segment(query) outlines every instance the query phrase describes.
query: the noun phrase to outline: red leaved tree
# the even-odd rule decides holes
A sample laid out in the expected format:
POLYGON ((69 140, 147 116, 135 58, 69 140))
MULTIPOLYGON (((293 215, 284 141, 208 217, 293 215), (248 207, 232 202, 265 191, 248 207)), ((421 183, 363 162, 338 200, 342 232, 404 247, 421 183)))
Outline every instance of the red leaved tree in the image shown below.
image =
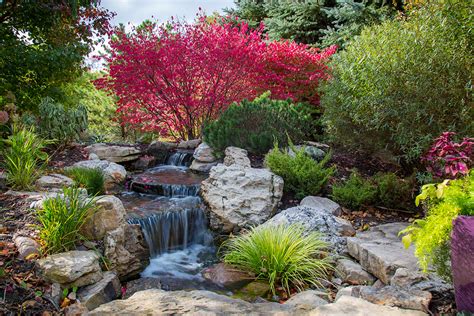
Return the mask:
POLYGON ((109 90, 119 97, 118 111, 126 123, 143 130, 159 132, 162 136, 170 136, 181 139, 188 139, 200 136, 201 127, 204 122, 216 118, 229 104, 246 99, 251 99, 270 89, 274 98, 292 98, 296 101, 308 101, 315 104, 320 103, 315 90, 318 80, 325 78, 327 68, 324 63, 335 49, 319 53, 306 47, 288 42, 267 42, 260 29, 254 30, 249 28, 247 24, 207 23, 204 16, 197 23, 189 24, 173 21, 165 25, 159 26, 154 23, 148 23, 129 34, 119 29, 115 30, 111 44, 110 54, 106 58, 109 68, 109 75, 98 81, 98 86, 109 90))

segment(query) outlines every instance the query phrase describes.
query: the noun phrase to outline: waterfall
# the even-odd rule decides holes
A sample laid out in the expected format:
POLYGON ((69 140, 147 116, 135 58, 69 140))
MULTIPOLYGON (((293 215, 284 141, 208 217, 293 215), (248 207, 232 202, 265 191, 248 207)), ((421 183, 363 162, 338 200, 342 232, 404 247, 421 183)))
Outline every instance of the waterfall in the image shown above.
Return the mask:
POLYGON ((192 162, 193 158, 193 152, 188 152, 178 151, 169 156, 167 160, 167 165, 178 166, 182 166, 189 167, 192 162))

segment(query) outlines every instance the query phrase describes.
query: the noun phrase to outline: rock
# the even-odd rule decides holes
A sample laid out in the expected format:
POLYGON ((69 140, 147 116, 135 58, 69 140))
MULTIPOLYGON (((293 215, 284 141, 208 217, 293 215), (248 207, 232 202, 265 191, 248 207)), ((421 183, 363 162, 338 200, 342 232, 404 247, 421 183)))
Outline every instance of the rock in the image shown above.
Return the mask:
POLYGON ((214 156, 213 149, 207 144, 203 142, 196 148, 193 155, 194 159, 200 161, 198 162, 207 163, 211 163, 215 161, 216 161, 216 157, 214 156))
POLYGON ((146 290, 151 289, 162 289, 162 285, 160 279, 151 277, 143 277, 138 279, 127 282, 126 287, 125 295, 124 298, 128 298, 130 297, 137 292, 146 290))
POLYGON ((346 237, 343 237, 352 229, 353 229, 349 222, 345 222, 338 218, 324 211, 305 206, 297 206, 285 210, 276 215, 264 224, 267 225, 274 225, 285 224, 289 225, 297 223, 303 225, 306 229, 306 233, 317 231, 324 234, 323 239, 328 242, 337 253, 344 253, 346 250, 346 237))
POLYGON ((337 263, 336 270, 336 274, 344 281, 342 282, 348 283, 352 285, 369 285, 373 284, 376 280, 376 278, 367 272, 357 263, 351 260, 347 259, 339 259, 337 263))
POLYGON ((89 154, 88 159, 91 160, 100 160, 99 156, 94 153, 90 153, 92 154, 89 154))
POLYGON ((193 160, 189 168, 194 171, 203 173, 207 173, 210 171, 212 167, 216 166, 219 163, 217 162, 209 162, 211 163, 202 162, 195 160, 193 160))
POLYGON ((368 302, 360 298, 342 295, 335 303, 324 305, 317 308, 307 314, 313 316, 354 316, 379 316, 418 316, 427 315, 424 313, 419 311, 399 309, 401 308, 378 305, 368 302))
POLYGON ((97 143, 86 147, 85 149, 89 154, 93 154, 98 155, 99 159, 117 163, 120 162, 124 162, 136 160, 140 156, 141 152, 138 148, 131 146, 108 145, 103 143, 97 143))
POLYGON ((15 245, 19 253, 19 257, 20 259, 31 258, 35 258, 39 256, 40 254, 40 246, 36 241, 31 238, 23 236, 15 236, 13 239, 15 245))
POLYGON ((81 161, 74 164, 73 167, 80 167, 92 169, 99 169, 103 171, 105 180, 105 186, 106 190, 111 191, 116 190, 118 186, 122 185, 126 178, 127 173, 124 167, 116 163, 103 160, 84 160, 86 161, 81 161))
POLYGON ((45 281, 52 283, 58 283, 65 287, 79 287, 95 283, 102 279, 103 274, 99 264, 99 256, 93 251, 71 251, 52 255, 36 261, 37 268, 39 273, 45 281))
POLYGON ((179 143, 177 148, 180 149, 196 149, 201 142, 201 140, 199 139, 191 139, 193 140, 182 141, 179 143))
POLYGON ((391 278, 390 285, 397 287, 416 290, 427 291, 434 293, 438 293, 443 294, 447 292, 451 292, 453 289, 452 285, 446 282, 441 279, 436 275, 432 274, 427 275, 422 273, 421 271, 416 271, 410 270, 406 268, 398 268, 395 273, 393 277, 391 278))
POLYGON ((336 294, 335 301, 337 301, 340 297, 344 295, 349 296, 357 297, 359 296, 358 294, 356 295, 354 294, 353 296, 353 290, 359 287, 356 286, 347 286, 349 287, 340 288, 336 294))
POLYGON ((0 191, 8 190, 7 189, 7 179, 6 172, 0 171, 0 191))
POLYGON ((152 156, 155 157, 157 163, 160 164, 165 163, 168 156, 169 156, 170 152, 176 149, 177 148, 177 144, 168 142, 154 141, 149 145, 147 150, 147 154, 152 156))
POLYGON ((82 234, 87 238, 91 240, 101 240, 107 232, 114 230, 126 224, 126 211, 121 200, 113 195, 99 196, 95 203, 97 209, 85 222, 81 229, 82 234))
POLYGON ((89 311, 86 306, 85 306, 79 302, 73 303, 75 304, 70 305, 64 309, 64 315, 67 316, 80 316, 84 315, 89 312, 89 311))
POLYGON ((399 307, 401 308, 417 310, 425 312, 429 312, 429 306, 432 296, 429 291, 407 290, 390 286, 386 286, 379 289, 369 286, 360 286, 359 296, 363 299, 375 304, 393 306, 399 307))
POLYGON ((314 196, 308 196, 304 198, 303 199, 300 203, 301 206, 306 206, 318 209, 318 210, 322 210, 328 213, 336 216, 340 216, 342 213, 342 209, 340 205, 333 201, 329 199, 324 197, 314 196))
POLYGON ((271 289, 270 285, 266 282, 262 280, 258 280, 252 282, 248 284, 238 291, 236 293, 234 297, 239 298, 244 300, 253 302, 260 298, 262 298, 266 297, 268 293, 270 293, 271 289))
POLYGON ((252 227, 261 224, 267 220, 273 215, 280 200, 283 194, 283 179, 266 169, 245 168, 235 164, 228 166, 219 164, 212 168, 209 177, 201 183, 201 193, 205 202, 209 207, 210 228, 226 233, 236 232, 243 228, 252 227))
POLYGON ((126 280, 134 277, 144 270, 149 263, 149 252, 148 247, 144 239, 141 229, 139 225, 128 225, 128 224, 111 231, 107 232, 104 238, 104 256, 108 259, 110 270, 115 271, 121 281, 126 280))
POLYGON ((403 229, 407 227, 407 223, 391 223, 373 227, 368 231, 358 233, 356 237, 347 238, 347 246, 350 255, 359 261, 363 268, 381 280, 385 284, 389 284, 392 277, 395 273, 397 269, 403 267, 414 271, 418 271, 417 259, 414 255, 414 250, 412 245, 409 249, 405 249, 398 234, 403 229))
POLYGON ((52 174, 48 175, 45 175, 39 178, 36 182, 36 187, 40 190, 48 191, 51 190, 59 190, 64 188, 65 187, 69 187, 73 185, 74 181, 68 177, 60 174, 52 174))
MULTIPOLYGON (((293 147, 298 151, 304 148, 305 153, 316 161, 321 161, 326 156, 326 152, 323 150, 314 146, 306 145, 297 145, 293 147)), ((294 158, 295 154, 291 148, 288 149, 288 154, 294 158)))
POLYGON ((156 158, 153 156, 149 155, 145 155, 138 158, 133 164, 133 168, 136 170, 143 170, 148 169, 156 165, 156 158))
POLYGON ((249 157, 248 159, 248 154, 247 150, 236 147, 226 147, 225 152, 224 165, 229 166, 234 164, 249 168, 251 167, 251 163, 249 157))
POLYGON ((105 272, 103 277, 100 281, 96 283, 82 288, 77 292, 77 296, 79 300, 89 311, 94 309, 101 305, 109 302, 121 296, 121 285, 119 280, 116 274, 112 272, 105 272))
POLYGON ((284 304, 291 307, 297 307, 301 310, 308 311, 308 312, 320 306, 328 304, 328 302, 320 297, 320 292, 313 290, 307 290, 302 292, 298 293, 287 300, 284 304))
POLYGON ((233 267, 230 265, 223 263, 218 263, 202 271, 202 276, 213 283, 226 288, 238 288, 251 282, 256 279, 253 273, 246 272, 233 267))

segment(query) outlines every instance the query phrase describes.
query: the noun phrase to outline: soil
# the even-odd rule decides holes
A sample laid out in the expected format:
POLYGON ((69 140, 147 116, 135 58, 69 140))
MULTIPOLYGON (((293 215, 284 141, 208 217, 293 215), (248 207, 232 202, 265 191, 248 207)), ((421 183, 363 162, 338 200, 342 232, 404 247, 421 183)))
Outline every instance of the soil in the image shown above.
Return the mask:
POLYGON ((55 150, 49 147, 48 153, 50 157, 48 164, 49 168, 60 169, 70 166, 79 161, 88 159, 88 154, 85 149, 85 146, 78 144, 72 144, 66 147, 61 150, 55 150))

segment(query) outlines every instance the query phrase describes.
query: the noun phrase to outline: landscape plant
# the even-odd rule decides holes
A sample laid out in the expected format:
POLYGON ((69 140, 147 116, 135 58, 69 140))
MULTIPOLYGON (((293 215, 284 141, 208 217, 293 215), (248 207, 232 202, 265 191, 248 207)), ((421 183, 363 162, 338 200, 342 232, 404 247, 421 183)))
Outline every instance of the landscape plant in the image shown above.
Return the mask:
POLYGON ((79 241, 84 239, 80 232, 81 228, 89 217, 96 211, 95 200, 83 197, 82 189, 72 187, 63 189, 62 193, 54 197, 44 200, 42 207, 37 212, 37 218, 39 222, 39 237, 40 237, 44 254, 52 254, 67 251, 74 250, 79 241))
POLYGON ((351 147, 365 150, 369 153, 387 150, 406 165, 418 164, 420 158, 430 146, 433 138, 448 130, 458 133, 461 137, 474 134, 472 98, 472 43, 469 2, 464 0, 455 3, 448 1, 431 1, 418 9, 410 11, 406 18, 387 21, 379 25, 368 27, 342 51, 334 56, 332 65, 333 77, 323 89, 321 103, 324 109, 323 117, 329 138, 335 142, 351 147), (427 91, 437 91, 437 93, 427 93, 427 91))
POLYGON ((405 246, 409 247, 412 242, 415 246, 415 253, 421 267, 425 272, 429 271, 430 267, 434 267, 439 275, 448 280, 451 280, 451 271, 449 263, 450 259, 450 247, 449 243, 454 220, 457 216, 462 215, 474 216, 474 172, 470 172, 469 174, 461 178, 454 180, 446 180, 441 183, 424 185, 420 194, 416 199, 416 205, 419 205, 421 201, 426 206, 427 212, 425 218, 416 220, 407 228, 399 233, 405 236, 402 239, 405 246))
POLYGON ((305 233, 304 227, 295 224, 288 226, 280 224, 276 226, 268 225, 259 226, 238 236, 231 237, 223 245, 225 262, 243 270, 255 273, 258 279, 262 279, 268 282, 274 295, 277 287, 281 287, 289 294, 295 288, 301 291, 309 285, 313 285, 317 287, 322 287, 323 281, 328 280, 333 269, 332 261, 327 252, 328 244, 321 239, 322 235, 317 232, 305 233))
POLYGON ((75 181, 76 185, 87 190, 87 194, 95 196, 102 195, 105 193, 105 185, 104 187, 105 180, 103 171, 100 169, 94 169, 79 167, 72 167, 64 172, 75 181))
POLYGON ((36 134, 34 128, 26 128, 14 125, 12 134, 6 139, 2 139, 3 147, 2 153, 3 159, 2 166, 6 172, 6 178, 8 185, 17 190, 27 190, 32 188, 35 182, 40 176, 44 170, 49 156, 44 151, 46 145, 51 142, 45 140, 36 134))
POLYGON ((331 155, 327 154, 321 161, 317 162, 306 153, 304 148, 296 149, 290 140, 290 145, 291 152, 286 148, 280 149, 276 142, 274 147, 265 157, 265 165, 274 173, 282 177, 285 183, 284 189, 295 194, 297 198, 302 198, 309 195, 317 195, 335 172, 335 166, 326 167, 330 159, 331 155))
POLYGON ((414 187, 415 185, 413 177, 409 177, 404 179, 399 177, 395 174, 390 172, 386 173, 379 172, 372 179, 377 189, 376 200, 375 205, 385 207, 391 209, 403 209, 408 210, 412 209, 414 194, 414 187))
POLYGON ((376 200, 377 196, 377 188, 372 181, 364 178, 358 172, 354 171, 351 174, 348 180, 342 183, 334 184, 332 187, 332 197, 335 201, 352 210, 359 210, 362 206, 367 205, 373 205, 376 200))

